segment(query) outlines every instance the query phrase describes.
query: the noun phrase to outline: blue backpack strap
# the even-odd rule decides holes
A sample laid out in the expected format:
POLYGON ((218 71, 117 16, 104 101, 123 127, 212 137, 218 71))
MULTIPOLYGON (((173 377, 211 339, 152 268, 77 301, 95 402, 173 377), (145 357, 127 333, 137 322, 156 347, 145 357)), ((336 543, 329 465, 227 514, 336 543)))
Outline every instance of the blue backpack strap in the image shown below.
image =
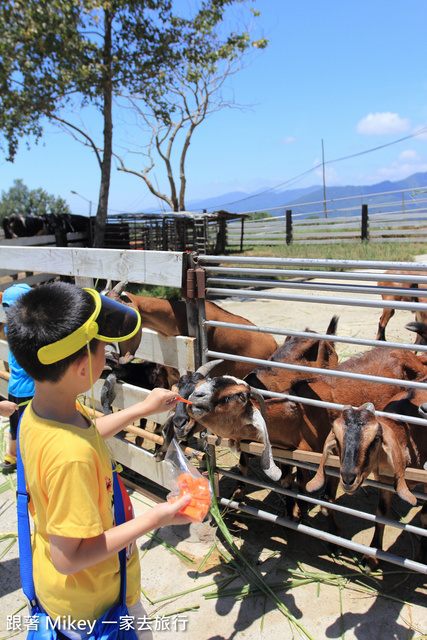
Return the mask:
POLYGON ((28 509, 28 504, 30 497, 26 489, 25 474, 20 449, 19 435, 22 416, 18 423, 17 436, 17 504, 18 536, 21 581, 24 594, 32 607, 36 604, 36 600, 33 576, 33 568, 30 527, 28 509))
MULTIPOLYGON (((117 473, 114 469, 114 461, 113 464, 113 480, 114 502, 115 522, 116 526, 125 522, 125 518, 124 505, 117 473)), ((126 562, 126 548, 119 551, 119 557, 121 576, 120 601, 122 605, 126 604, 127 575, 126 562)))

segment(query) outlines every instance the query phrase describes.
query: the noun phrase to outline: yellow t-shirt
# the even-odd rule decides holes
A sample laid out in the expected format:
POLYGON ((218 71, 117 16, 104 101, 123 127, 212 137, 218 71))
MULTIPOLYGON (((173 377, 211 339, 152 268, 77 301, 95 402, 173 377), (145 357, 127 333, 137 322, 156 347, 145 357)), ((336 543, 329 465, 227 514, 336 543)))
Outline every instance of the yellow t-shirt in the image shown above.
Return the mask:
MULTIPOLYGON (((50 556, 49 534, 80 538, 92 538, 113 527, 113 484, 111 460, 107 446, 92 424, 86 429, 43 419, 36 415, 30 404, 24 413, 20 428, 20 443, 27 485, 30 496, 29 509, 35 524, 35 533, 33 541, 33 573, 36 594, 42 606, 52 618, 71 615, 76 620, 96 620, 111 606, 118 601, 120 589, 120 571, 118 554, 89 568, 67 576, 56 571, 50 556)), ((130 606, 139 600, 140 584, 139 557, 136 544, 127 565, 127 604, 130 606)))

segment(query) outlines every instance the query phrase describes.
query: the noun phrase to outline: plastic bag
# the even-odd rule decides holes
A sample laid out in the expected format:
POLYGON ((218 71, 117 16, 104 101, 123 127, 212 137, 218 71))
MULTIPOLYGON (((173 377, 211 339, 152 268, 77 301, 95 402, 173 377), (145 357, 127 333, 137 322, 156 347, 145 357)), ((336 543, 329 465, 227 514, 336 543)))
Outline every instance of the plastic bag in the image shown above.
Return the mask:
POLYGON ((167 468, 165 480, 166 484, 171 490, 167 497, 168 502, 173 502, 185 495, 190 494, 192 498, 188 505, 179 511, 180 514, 185 516, 194 522, 201 522, 205 517, 209 511, 212 497, 212 493, 209 480, 205 477, 193 466, 188 463, 176 440, 172 439, 165 457, 165 461, 167 468))

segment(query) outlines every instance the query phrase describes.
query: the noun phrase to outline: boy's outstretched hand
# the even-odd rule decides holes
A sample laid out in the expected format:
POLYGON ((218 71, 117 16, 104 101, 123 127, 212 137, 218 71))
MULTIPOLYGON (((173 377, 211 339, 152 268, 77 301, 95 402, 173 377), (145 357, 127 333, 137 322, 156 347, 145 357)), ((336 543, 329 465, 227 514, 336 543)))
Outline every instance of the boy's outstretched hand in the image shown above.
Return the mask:
POLYGON ((165 412, 171 410, 176 405, 179 400, 178 394, 170 390, 162 388, 154 388, 142 403, 143 405, 144 414, 148 415, 165 412))

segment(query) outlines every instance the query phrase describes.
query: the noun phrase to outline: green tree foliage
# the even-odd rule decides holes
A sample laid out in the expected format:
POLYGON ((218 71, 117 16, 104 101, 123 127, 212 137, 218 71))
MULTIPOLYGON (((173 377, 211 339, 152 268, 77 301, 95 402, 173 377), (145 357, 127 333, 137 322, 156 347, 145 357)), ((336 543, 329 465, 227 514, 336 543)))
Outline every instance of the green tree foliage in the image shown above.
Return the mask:
POLYGON ((42 136, 44 124, 48 121, 60 124, 91 148, 96 155, 101 174, 94 246, 102 246, 106 223, 113 148, 113 99, 124 92, 150 96, 156 101, 158 113, 163 111, 162 92, 170 77, 170 71, 181 64, 206 65, 228 56, 232 50, 244 50, 249 44, 247 33, 225 33, 220 43, 212 34, 223 19, 226 8, 241 0, 201 0, 197 9, 190 17, 174 15, 172 0, 2 0, 0 6, 0 143, 8 152, 8 159, 13 161, 21 137, 33 135, 36 141, 42 136), (70 117, 73 109, 81 116, 84 108, 91 105, 97 107, 102 120, 102 143, 96 143, 82 124, 70 117))
POLYGON ((24 184, 22 180, 15 180, 13 185, 7 192, 3 191, 0 203, 0 222, 5 217, 15 213, 26 215, 65 214, 70 214, 71 212, 67 203, 62 198, 49 194, 41 188, 31 190, 24 184))

